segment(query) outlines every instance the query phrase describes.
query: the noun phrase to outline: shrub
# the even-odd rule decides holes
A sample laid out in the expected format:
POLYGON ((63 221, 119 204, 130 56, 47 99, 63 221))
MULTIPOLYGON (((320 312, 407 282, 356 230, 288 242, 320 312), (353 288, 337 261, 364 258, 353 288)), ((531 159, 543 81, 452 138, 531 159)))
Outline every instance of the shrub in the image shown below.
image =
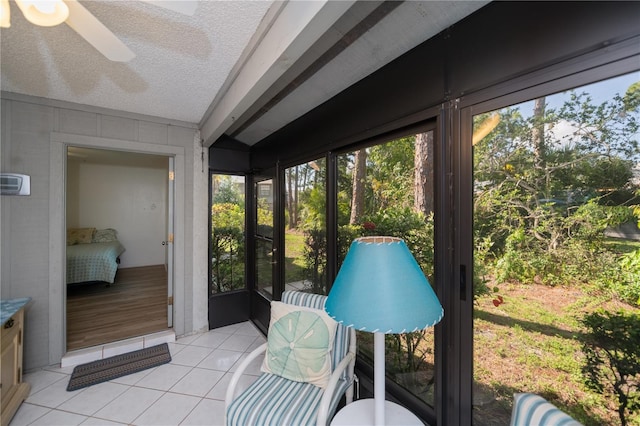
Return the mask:
POLYGON ((338 227, 337 249, 338 261, 338 267, 340 266, 345 258, 350 246, 354 239, 363 236, 363 230, 361 226, 355 225, 344 225, 338 227))
POLYGON ((603 395, 616 397, 618 404, 618 414, 623 426, 627 425, 628 416, 640 408, 640 316, 622 311, 614 313, 603 311, 596 311, 585 316, 581 322, 588 328, 583 345, 583 350, 585 354, 585 363, 582 370, 585 375, 585 384, 591 389, 603 395))
POLYGON ((311 292, 321 294, 326 294, 326 263, 327 259, 326 246, 326 231, 323 229, 316 228, 310 229, 304 231, 305 238, 304 251, 305 271, 305 276, 312 284, 311 292))
POLYGON ((220 228, 235 228, 244 229, 245 212, 244 207, 237 204, 229 203, 212 204, 212 227, 214 230, 220 228))
POLYGON ((640 306, 640 249, 623 254, 620 258, 618 263, 621 269, 621 278, 618 282, 620 287, 617 290, 623 300, 631 304, 635 304, 640 306))
POLYGON ((211 241, 211 264, 212 272, 211 276, 213 288, 211 292, 216 293, 239 289, 244 287, 244 265, 244 233, 241 228, 233 227, 215 228, 213 234, 211 241))
POLYGON ((375 214, 363 217, 362 235, 381 235, 402 238, 425 274, 430 280, 433 276, 433 266, 434 261, 433 238, 434 229, 433 214, 426 218, 422 214, 414 212, 411 208, 401 209, 395 209, 391 208, 379 212, 375 214), (364 224, 368 225, 366 228, 364 224))
MULTIPOLYGON (((421 214, 413 212, 410 208, 404 209, 385 209, 375 214, 364 216, 361 224, 340 226, 338 230, 338 258, 340 263, 344 260, 351 243, 355 238, 374 235, 398 237, 403 239, 424 273, 433 285, 434 259, 433 237, 434 233, 433 214, 426 218, 421 214)), ((429 331, 423 330, 416 332, 393 335, 387 335, 385 339, 387 349, 386 353, 388 365, 387 370, 389 374, 397 374, 421 371, 425 369, 432 355, 432 335, 429 331)))
POLYGON ((474 255, 473 284, 474 297, 489 293, 491 289, 487 286, 488 278, 490 271, 490 263, 489 256, 493 243, 489 237, 487 237, 479 241, 476 238, 476 245, 474 255))
POLYGON ((244 218, 245 214, 243 206, 232 203, 220 203, 212 205, 211 267, 212 292, 215 293, 244 288, 244 218))

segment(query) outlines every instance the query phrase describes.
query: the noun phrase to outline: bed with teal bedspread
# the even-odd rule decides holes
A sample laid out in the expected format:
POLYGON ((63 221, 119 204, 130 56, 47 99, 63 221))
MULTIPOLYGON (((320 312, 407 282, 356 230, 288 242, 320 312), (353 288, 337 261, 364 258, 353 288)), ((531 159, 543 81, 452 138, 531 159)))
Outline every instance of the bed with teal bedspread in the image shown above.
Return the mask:
POLYGON ((110 283, 114 282, 119 262, 118 257, 123 253, 125 249, 119 241, 111 241, 109 242, 95 242, 87 244, 79 244, 67 246, 67 284, 74 284, 86 282, 94 282, 98 281, 110 283))

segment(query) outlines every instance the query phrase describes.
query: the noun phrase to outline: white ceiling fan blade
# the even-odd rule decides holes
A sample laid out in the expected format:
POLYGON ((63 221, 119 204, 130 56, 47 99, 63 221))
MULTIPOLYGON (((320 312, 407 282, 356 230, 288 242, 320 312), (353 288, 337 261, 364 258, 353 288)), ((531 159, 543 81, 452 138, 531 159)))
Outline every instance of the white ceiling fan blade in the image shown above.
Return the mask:
POLYGON ((82 5, 76 0, 64 0, 69 9, 69 16, 65 22, 95 48, 111 61, 122 62, 127 62, 134 58, 135 54, 104 25, 82 5))
POLYGON ((198 5, 196 0, 141 0, 150 4, 189 16, 193 16, 198 5))

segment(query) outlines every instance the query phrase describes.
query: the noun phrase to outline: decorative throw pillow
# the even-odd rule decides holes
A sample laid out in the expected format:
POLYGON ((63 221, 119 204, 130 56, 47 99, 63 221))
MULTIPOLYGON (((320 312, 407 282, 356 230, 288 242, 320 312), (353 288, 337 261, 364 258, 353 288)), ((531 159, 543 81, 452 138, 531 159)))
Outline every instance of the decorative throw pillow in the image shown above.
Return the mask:
POLYGON ((105 229, 100 229, 96 230, 93 236, 93 243, 111 242, 117 240, 117 230, 110 228, 105 229))
POLYGON ((75 233, 72 232, 72 229, 67 229, 67 246, 69 246, 77 244, 77 239, 75 233))
POLYGON ((67 245, 84 244, 91 243, 95 232, 97 228, 71 228, 67 230, 67 245))
POLYGON ((261 371, 285 377, 290 380, 311 383, 322 388, 327 386, 331 373, 331 351, 336 331, 337 323, 322 310, 286 304, 281 302, 273 301, 271 305, 271 316, 268 334, 267 348, 261 371))

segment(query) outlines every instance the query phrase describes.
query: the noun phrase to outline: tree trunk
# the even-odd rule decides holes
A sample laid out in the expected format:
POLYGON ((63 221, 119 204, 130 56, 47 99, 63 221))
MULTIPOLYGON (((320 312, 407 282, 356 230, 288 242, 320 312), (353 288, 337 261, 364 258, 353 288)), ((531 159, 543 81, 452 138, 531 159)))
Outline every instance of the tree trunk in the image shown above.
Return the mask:
POLYGON ((434 171, 433 150, 433 131, 422 133, 416 135, 414 151, 414 211, 423 213, 426 217, 432 213, 434 208, 434 194, 433 175, 434 171))
POLYGON ((287 196, 286 200, 289 219, 289 229, 294 229, 295 225, 294 218, 293 198, 292 177, 292 171, 289 167, 286 172, 287 186, 287 196))
POLYGON ((534 100, 534 108, 533 112, 534 116, 534 122, 532 132, 532 138, 534 153, 534 166, 536 170, 539 181, 535 185, 544 192, 546 198, 551 198, 550 194, 547 193, 548 183, 548 177, 546 171, 546 156, 545 133, 545 116, 546 98, 542 97, 534 100))
POLYGON ((353 179, 352 200, 350 220, 351 225, 357 224, 364 213, 364 192, 366 176, 366 162, 367 154, 365 149, 362 149, 355 152, 353 179))
POLYGON ((302 168, 302 175, 303 175, 301 188, 303 188, 303 190, 307 188, 309 179, 309 167, 305 166, 303 167, 302 168))
POLYGON ((299 220, 298 217, 299 206, 298 205, 299 183, 299 166, 295 166, 295 177, 294 182, 295 180, 294 194, 293 205, 294 203, 293 214, 293 222, 295 229, 296 227, 297 229, 299 220))

